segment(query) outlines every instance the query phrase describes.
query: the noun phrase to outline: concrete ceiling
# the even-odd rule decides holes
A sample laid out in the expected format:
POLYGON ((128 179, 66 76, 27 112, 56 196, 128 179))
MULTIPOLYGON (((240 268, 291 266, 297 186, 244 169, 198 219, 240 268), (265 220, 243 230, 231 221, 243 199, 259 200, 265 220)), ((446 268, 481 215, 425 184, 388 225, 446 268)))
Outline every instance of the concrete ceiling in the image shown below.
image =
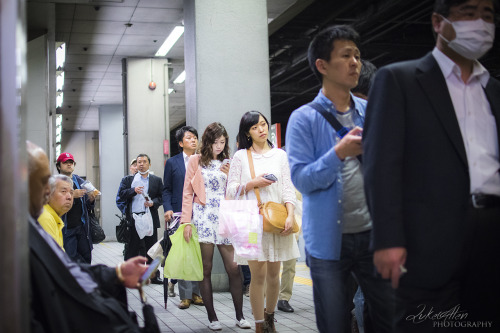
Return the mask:
MULTIPOLYGON (((134 57, 145 58, 153 57, 165 39, 176 25, 182 25, 183 17, 183 0, 177 0, 51 0, 28 0, 28 29, 34 29, 40 17, 39 7, 29 4, 55 3, 55 41, 66 42, 66 52, 64 92, 64 102, 58 113, 63 114, 63 131, 95 131, 99 130, 98 109, 100 105, 122 104, 122 59, 134 57)), ((184 45, 182 36, 167 55, 172 71, 170 83, 175 92, 170 95, 169 105, 170 123, 173 127, 185 121, 185 95, 184 83, 174 85, 172 81, 184 70, 184 45)), ((297 0, 268 0, 268 19, 270 23, 293 4, 297 0)))

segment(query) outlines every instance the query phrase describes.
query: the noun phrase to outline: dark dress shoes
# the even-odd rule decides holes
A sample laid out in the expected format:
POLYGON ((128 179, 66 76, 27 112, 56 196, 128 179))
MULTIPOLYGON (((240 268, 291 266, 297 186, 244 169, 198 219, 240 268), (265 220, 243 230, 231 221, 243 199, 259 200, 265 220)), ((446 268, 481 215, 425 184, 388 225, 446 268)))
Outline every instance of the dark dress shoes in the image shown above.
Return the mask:
POLYGON ((150 280, 151 282, 151 284, 163 284, 163 282, 161 278, 160 277, 160 272, 158 271, 156 271, 156 273, 153 278, 152 276, 150 280))
POLYGON ((278 309, 279 310, 285 312, 294 312, 294 309, 292 308, 287 300, 279 300, 277 305, 278 309))

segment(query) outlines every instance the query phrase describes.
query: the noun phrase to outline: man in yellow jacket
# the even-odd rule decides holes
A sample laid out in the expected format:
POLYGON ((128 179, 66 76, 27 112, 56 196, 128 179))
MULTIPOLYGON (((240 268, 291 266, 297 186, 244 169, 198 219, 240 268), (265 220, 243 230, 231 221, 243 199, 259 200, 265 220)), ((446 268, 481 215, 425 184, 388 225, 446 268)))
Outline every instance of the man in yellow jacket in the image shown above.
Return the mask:
POLYGON ((64 222, 62 221, 61 216, 68 212, 71 208, 73 204, 73 182, 68 176, 62 175, 54 175, 49 178, 50 194, 48 204, 44 205, 42 213, 38 219, 38 221, 47 233, 52 236, 61 248, 63 248, 63 239, 62 230, 64 226, 64 222))

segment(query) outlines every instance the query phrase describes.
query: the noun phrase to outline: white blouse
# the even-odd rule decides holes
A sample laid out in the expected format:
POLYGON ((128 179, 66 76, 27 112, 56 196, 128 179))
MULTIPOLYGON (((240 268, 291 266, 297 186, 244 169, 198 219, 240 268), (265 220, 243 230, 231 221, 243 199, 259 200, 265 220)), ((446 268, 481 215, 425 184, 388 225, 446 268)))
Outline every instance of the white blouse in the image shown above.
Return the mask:
MULTIPOLYGON (((266 173, 275 175, 279 180, 266 187, 259 188, 262 203, 272 201, 283 204, 288 202, 295 205, 295 191, 291 179, 289 166, 286 152, 281 149, 274 148, 263 154, 257 154, 252 151, 252 157, 256 176, 266 173)), ((228 181, 226 195, 228 199, 234 199, 240 185, 244 185, 252 179, 246 149, 241 149, 236 152, 232 160, 228 177, 228 181)), ((248 199, 256 199, 255 192, 252 190, 248 192, 248 199)))

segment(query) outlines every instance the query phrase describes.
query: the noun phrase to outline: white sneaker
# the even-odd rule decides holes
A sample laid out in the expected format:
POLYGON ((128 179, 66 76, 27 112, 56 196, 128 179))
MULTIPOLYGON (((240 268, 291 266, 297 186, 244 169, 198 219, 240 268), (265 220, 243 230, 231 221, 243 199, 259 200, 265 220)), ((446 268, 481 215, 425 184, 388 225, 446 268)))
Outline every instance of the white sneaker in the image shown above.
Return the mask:
POLYGON ((208 326, 208 328, 214 331, 222 330, 222 327, 219 321, 213 321, 215 322, 210 322, 208 326))
POLYGON ((240 321, 236 321, 236 326, 240 327, 239 328, 245 329, 249 329, 251 328, 251 324, 245 319, 243 317, 240 321))

